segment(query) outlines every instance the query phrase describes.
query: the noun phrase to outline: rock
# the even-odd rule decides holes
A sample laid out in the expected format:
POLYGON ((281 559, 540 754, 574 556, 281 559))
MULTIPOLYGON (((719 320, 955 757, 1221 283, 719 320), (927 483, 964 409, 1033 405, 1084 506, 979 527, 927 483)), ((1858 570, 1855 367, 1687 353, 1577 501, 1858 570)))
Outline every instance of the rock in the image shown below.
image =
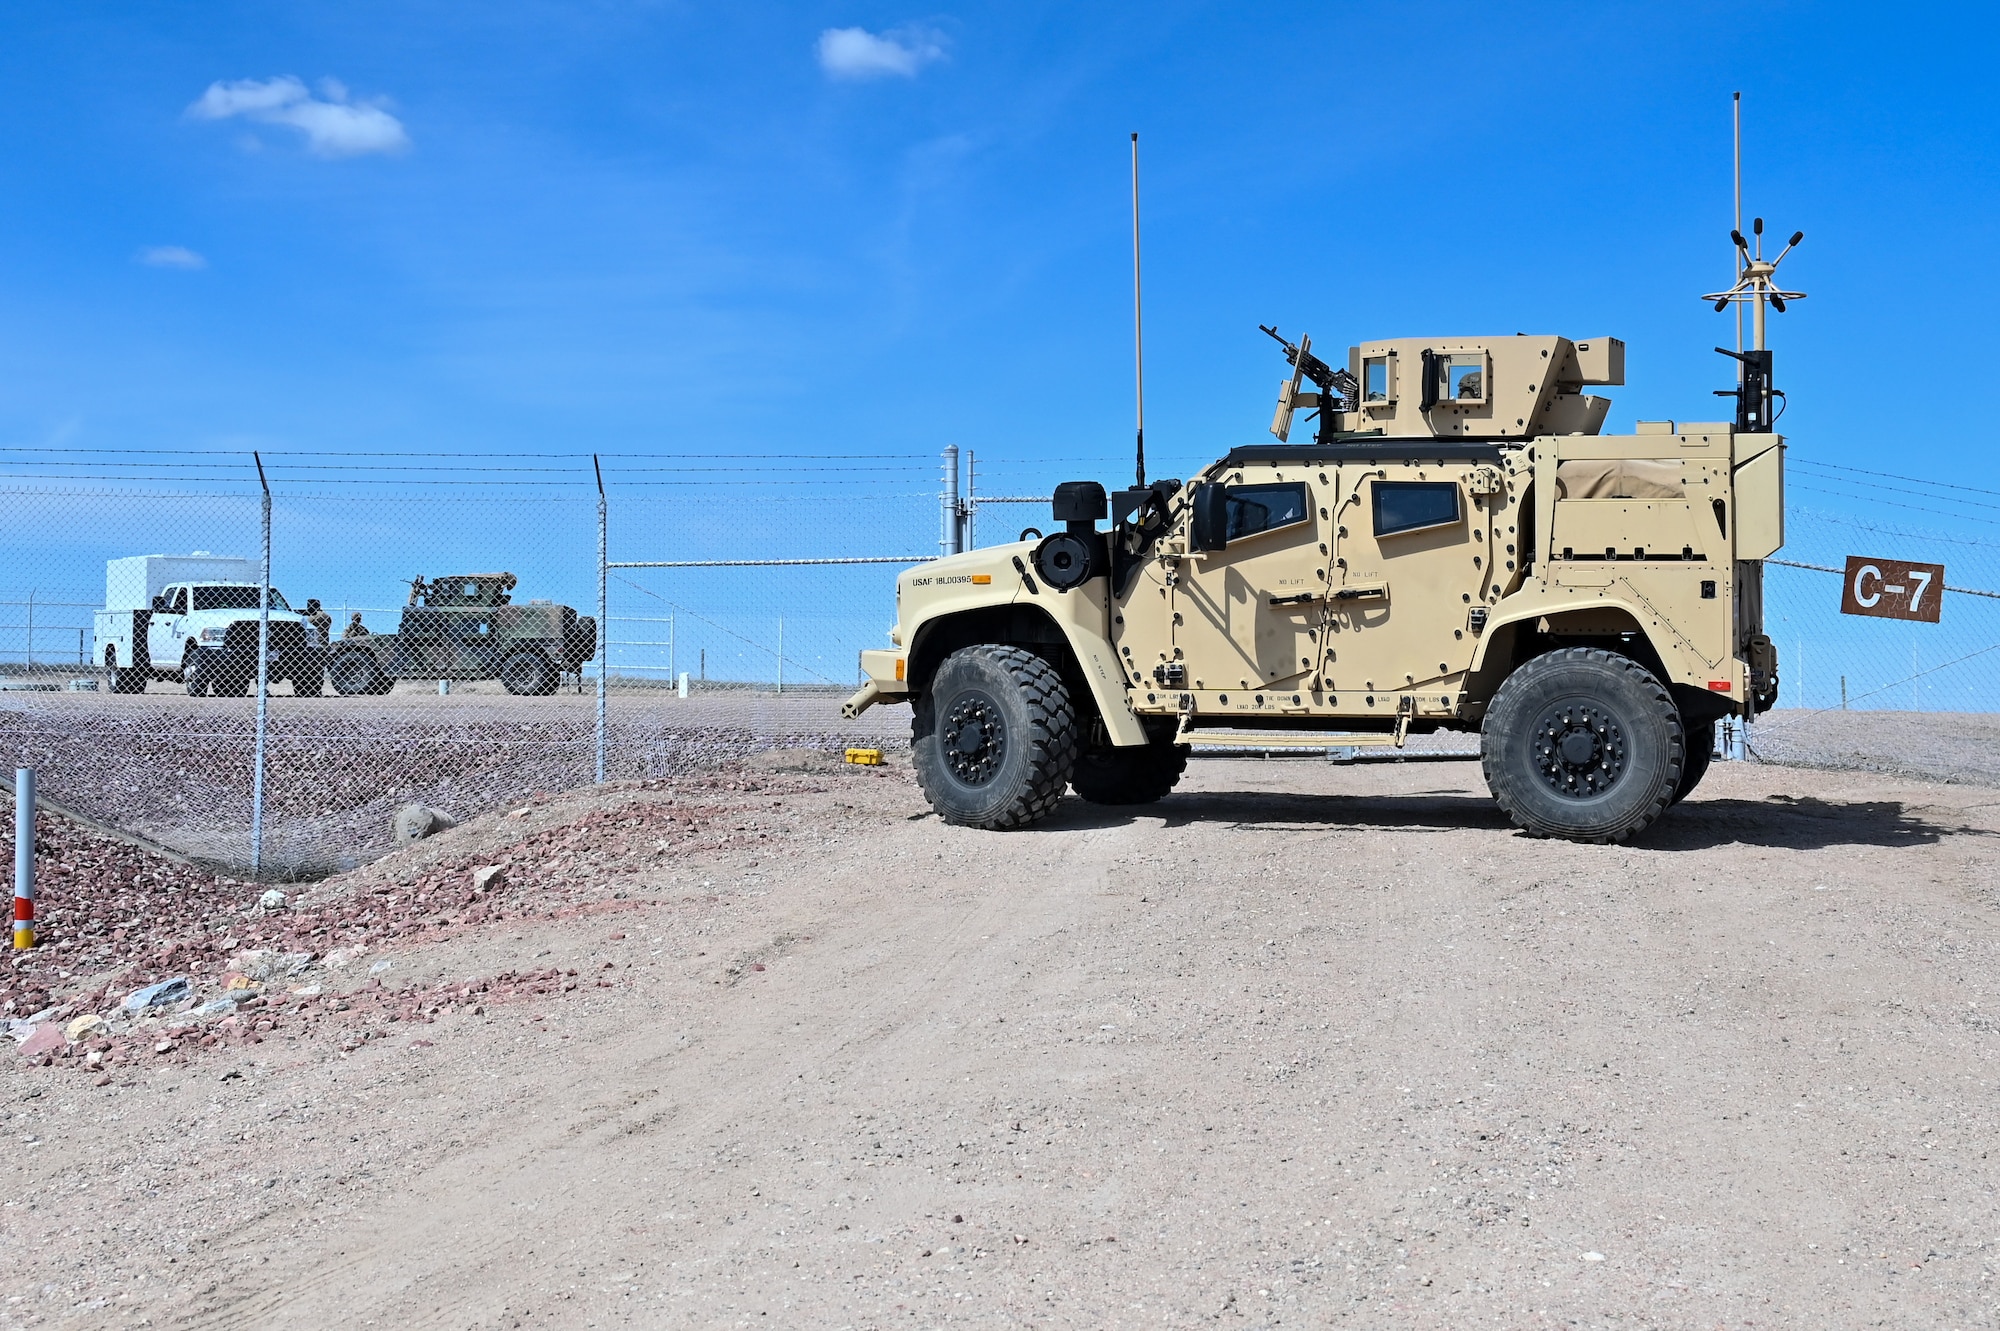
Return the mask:
POLYGON ((302 998, 311 998, 320 996, 322 992, 322 986, 316 984, 294 988, 290 991, 292 996, 302 998))
POLYGON ((378 975, 392 969, 393 961, 385 958, 377 961, 370 966, 368 974, 373 975, 378 975))
MULTIPOLYGON (((233 973, 250 982, 267 981, 274 973, 278 954, 273 949, 254 949, 239 953, 230 959, 229 964, 233 973)), ((227 987, 250 987, 230 983, 227 987)))
POLYGON ((505 886, 507 879, 504 866, 483 866, 475 868, 472 872, 472 884, 474 892, 481 892, 505 886))
POLYGON ((192 988, 190 980, 185 977, 177 977, 140 988, 128 994, 123 1003, 124 1010, 133 1013, 139 1013, 176 1004, 191 996, 192 988))
POLYGON ((16 1019, 8 1019, 5 1023, 5 1033, 17 1042, 24 1042, 34 1034, 36 1028, 33 1022, 16 1019))
POLYGON ((223 989, 231 991, 254 990, 256 986, 256 982, 248 976, 238 971, 232 971, 222 977, 223 989))
POLYGON ((195 1015, 199 1017, 226 1016, 237 1012, 238 1002, 234 997, 224 997, 208 1001, 195 1010, 195 1015))
POLYGON ((357 945, 351 948, 337 949, 328 953, 324 961, 326 968, 334 970, 343 970, 368 952, 366 945, 357 945))
POLYGON ((68 1024, 65 1031, 66 1038, 71 1041, 78 1041, 93 1033, 101 1030, 106 1024, 103 1017, 94 1013, 88 1013, 77 1017, 68 1024))
POLYGON ((18 1052, 23 1056, 35 1057, 61 1050, 67 1042, 63 1029, 52 1023, 39 1026, 22 1044, 18 1052))
POLYGON ((456 825, 454 820, 442 811, 412 802, 397 809, 392 825, 393 840, 399 845, 410 844, 456 825))
POLYGON ((154 1046, 154 1052, 157 1054, 164 1054, 174 1052, 177 1047, 176 1041, 171 1040, 163 1040, 154 1046))
POLYGON ((268 913, 285 909, 288 899, 285 893, 276 889, 266 889, 258 899, 258 907, 268 913))
POLYGON ((1590 1251, 1582 1254, 1582 1260, 1588 1262, 1600 1262, 1605 1260, 1604 1255, 1598 1252, 1590 1251))

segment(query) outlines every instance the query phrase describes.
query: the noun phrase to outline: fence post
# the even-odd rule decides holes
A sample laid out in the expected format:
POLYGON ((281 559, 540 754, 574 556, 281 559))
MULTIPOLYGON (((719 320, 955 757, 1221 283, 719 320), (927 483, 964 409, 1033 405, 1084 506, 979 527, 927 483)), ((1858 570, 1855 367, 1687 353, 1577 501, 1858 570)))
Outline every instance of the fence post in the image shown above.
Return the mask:
POLYGON ((962 532, 959 488, 959 449, 955 444, 945 446, 943 453, 943 476, 944 488, 941 498, 941 546, 943 554, 950 555, 962 553, 962 532))
POLYGON ((15 776, 15 835, 16 839, 13 929, 13 945, 16 950, 32 949, 35 945, 34 896, 34 836, 36 793, 35 771, 30 768, 17 768, 15 776))
POLYGON ((253 880, 261 878, 267 749, 270 627, 272 513, 271 498, 260 455, 253 451, 261 492, 261 544, 260 597, 256 684, 257 690, 254 755, 251 866, 253 880))
POLYGON ((782 696, 783 682, 784 648, 784 619, 781 615, 778 619, 777 634, 777 673, 776 692, 778 696, 782 696))
POLYGON ((608 591, 608 508, 602 481, 601 468, 597 455, 593 454, 593 465, 598 491, 598 570, 599 667, 595 711, 595 782, 603 785, 606 775, 608 650, 609 642, 608 591))

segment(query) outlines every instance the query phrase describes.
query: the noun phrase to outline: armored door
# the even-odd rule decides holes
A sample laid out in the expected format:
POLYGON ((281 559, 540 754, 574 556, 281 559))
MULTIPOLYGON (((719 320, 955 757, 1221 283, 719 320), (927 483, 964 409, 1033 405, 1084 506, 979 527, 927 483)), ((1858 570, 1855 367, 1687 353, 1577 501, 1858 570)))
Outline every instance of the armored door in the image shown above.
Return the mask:
POLYGON ((1486 498, 1494 481, 1473 467, 1431 464, 1343 465, 1335 527, 1336 559, 1326 627, 1323 679, 1343 712, 1394 711, 1404 706, 1399 695, 1412 695, 1411 711, 1430 714, 1452 707, 1476 645, 1471 623, 1475 607, 1483 617, 1489 590, 1507 581, 1512 553, 1499 556, 1505 568, 1494 569, 1496 531, 1503 546, 1511 537, 1493 522, 1494 506, 1486 498))
POLYGON ((1174 582, 1171 597, 1174 644, 1185 667, 1187 687, 1199 693, 1230 694, 1273 689, 1309 690, 1317 655, 1316 641, 1324 610, 1330 566, 1330 477, 1325 473, 1286 468, 1248 467, 1233 471, 1217 482, 1225 493, 1227 542, 1220 549, 1191 552, 1174 582))

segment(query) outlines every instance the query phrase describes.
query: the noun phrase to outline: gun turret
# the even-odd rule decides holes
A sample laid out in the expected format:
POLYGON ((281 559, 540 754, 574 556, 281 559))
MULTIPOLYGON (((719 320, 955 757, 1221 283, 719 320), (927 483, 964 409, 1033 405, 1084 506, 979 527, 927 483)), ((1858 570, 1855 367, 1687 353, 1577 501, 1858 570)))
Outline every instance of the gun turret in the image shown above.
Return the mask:
POLYGON ((1293 414, 1299 408, 1316 408, 1320 414, 1316 442, 1325 442, 1337 414, 1355 411, 1358 405, 1358 383, 1347 370, 1334 368, 1311 353, 1309 335, 1296 345, 1283 338, 1274 327, 1260 325, 1260 330, 1279 342, 1294 373, 1282 384, 1271 431, 1281 442, 1288 440, 1293 414), (1309 379, 1320 391, 1313 393, 1300 393, 1299 388, 1302 379, 1309 379))

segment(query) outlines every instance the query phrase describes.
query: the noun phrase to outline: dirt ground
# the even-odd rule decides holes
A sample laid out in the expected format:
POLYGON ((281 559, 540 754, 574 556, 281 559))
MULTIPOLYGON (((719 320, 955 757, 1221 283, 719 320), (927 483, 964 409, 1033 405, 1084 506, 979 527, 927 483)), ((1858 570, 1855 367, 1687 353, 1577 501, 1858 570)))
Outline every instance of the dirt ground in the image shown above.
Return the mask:
POLYGON ((314 980, 371 1018, 370 1039, 287 1008, 260 1038, 114 1062, 108 1078, 9 1059, 0 1073, 0 1120, 14 1165, 0 1217, 0 1327, 1186 1326, 1969 1327, 2000 1322, 2000 1094, 2000 800, 1990 788, 1720 763, 1694 798, 1634 847, 1529 842, 1503 824, 1470 762, 1195 761, 1181 794, 1136 813, 1069 803, 1042 829, 993 835, 939 825, 902 769, 844 769, 807 754, 724 788, 635 788, 555 798, 517 819, 492 815, 312 889, 313 899, 428 890, 482 858, 565 875, 573 908, 381 939, 360 965, 314 980), (465 980, 503 972, 562 978, 479 1003, 465 980))

